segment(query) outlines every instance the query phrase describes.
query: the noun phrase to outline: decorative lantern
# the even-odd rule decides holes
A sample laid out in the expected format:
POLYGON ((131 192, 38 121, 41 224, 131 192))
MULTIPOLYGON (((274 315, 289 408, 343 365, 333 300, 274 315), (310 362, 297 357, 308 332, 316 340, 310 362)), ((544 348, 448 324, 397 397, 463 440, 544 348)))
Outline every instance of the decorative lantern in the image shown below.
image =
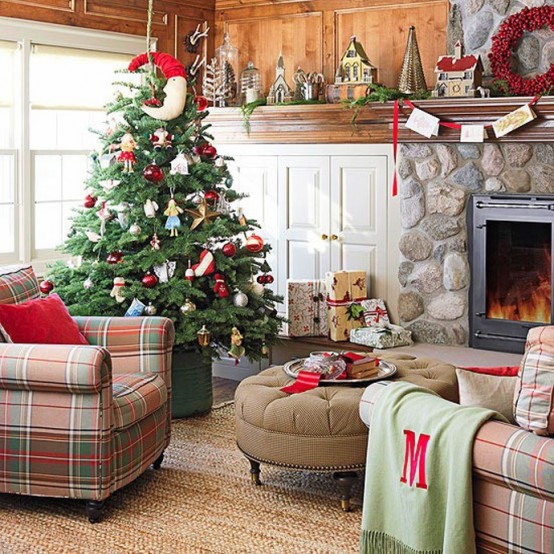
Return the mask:
POLYGON ((240 102, 242 105, 251 103, 262 98, 263 94, 263 85, 260 71, 254 66, 253 62, 249 61, 247 67, 241 72, 240 81, 240 102))
POLYGON ((207 329, 205 325, 203 325, 201 329, 197 332, 198 342, 198 343, 201 347, 205 347, 209 346, 211 339, 211 334, 209 330, 207 329))
POLYGON ((238 63, 238 49, 231 44, 229 35, 225 32, 222 45, 216 49, 216 58, 218 61, 223 74, 223 79, 228 88, 229 91, 225 98, 225 105, 235 105, 237 98, 237 85, 238 63))

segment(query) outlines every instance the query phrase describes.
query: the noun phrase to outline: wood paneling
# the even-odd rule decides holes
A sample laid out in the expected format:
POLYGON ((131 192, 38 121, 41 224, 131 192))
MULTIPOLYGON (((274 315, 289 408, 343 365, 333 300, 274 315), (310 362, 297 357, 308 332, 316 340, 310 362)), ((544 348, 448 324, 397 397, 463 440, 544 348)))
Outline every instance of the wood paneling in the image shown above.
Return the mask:
POLYGON ((369 8, 336 13, 336 53, 339 60, 352 35, 356 35, 363 45, 372 63, 378 67, 378 81, 390 87, 396 87, 402 64, 410 25, 414 25, 428 87, 432 87, 435 81, 434 70, 438 56, 445 54, 447 7, 443 2, 427 2, 408 7, 396 4, 389 7, 369 8))
POLYGON ((264 86, 267 91, 275 78, 275 68, 280 52, 284 56, 287 83, 293 87, 293 76, 296 69, 299 65, 307 71, 321 71, 323 60, 322 40, 323 36, 323 24, 322 13, 314 12, 309 14, 287 15, 280 17, 256 18, 229 22, 227 27, 232 43, 239 48, 239 68, 244 68, 250 59, 256 64, 261 60, 265 61, 259 68, 262 73, 264 86))
MULTIPOLYGON (((393 102, 374 103, 359 112, 355 127, 351 122, 353 112, 340 105, 320 105, 270 106, 257 108, 250 119, 251 133, 247 134, 239 108, 212 108, 207 121, 213 125, 211 131, 218 143, 303 143, 392 143, 392 128, 393 102)), ((443 121, 451 121, 467 125, 476 124, 486 125, 520 107, 531 98, 518 98, 464 99, 440 99, 420 101, 415 104, 423 110, 438 117, 443 121)), ((496 139, 490 130, 487 142, 552 142, 554 123, 554 97, 543 97, 534 109, 538 117, 532 122, 500 139, 496 139)), ((405 123, 410 113, 410 109, 404 108, 401 112, 399 131, 400 142, 459 142, 460 131, 441 127, 439 136, 428 139, 405 128, 405 123)))
MULTIPOLYGON (((146 28, 148 0, 2 0, 0 4, 0 16, 17 18, 57 24, 145 36, 146 28)), ((183 42, 185 35, 196 28, 197 24, 207 20, 213 32, 209 43, 213 50, 213 36, 215 25, 215 0, 181 0, 165 1, 157 0, 154 5, 155 9, 151 34, 158 39, 158 50, 170 53, 188 65, 195 58, 184 51, 183 42)))
POLYGON ((288 82, 292 85, 292 74, 299 64, 306 70, 323 71, 328 82, 333 82, 337 64, 352 35, 356 34, 364 45, 371 61, 380 68, 379 81, 389 86, 396 86, 405 49, 409 25, 415 26, 429 87, 434 85, 434 67, 439 55, 446 53, 446 29, 449 1, 445 0, 318 0, 309 1, 291 0, 216 0, 216 44, 220 44, 225 30, 230 31, 232 39, 240 51, 241 69, 250 58, 264 74, 266 92, 273 79, 276 58, 281 47, 285 55, 288 82), (304 26, 300 21, 308 21, 304 26))

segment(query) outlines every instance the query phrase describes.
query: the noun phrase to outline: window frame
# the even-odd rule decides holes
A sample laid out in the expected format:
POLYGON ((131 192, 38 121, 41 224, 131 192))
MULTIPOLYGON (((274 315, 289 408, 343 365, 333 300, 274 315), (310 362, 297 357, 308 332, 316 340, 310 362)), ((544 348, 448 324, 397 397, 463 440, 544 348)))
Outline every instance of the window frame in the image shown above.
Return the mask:
MULTIPOLYGON (((39 274, 44 272, 49 262, 69 257, 54 250, 42 250, 35 256, 34 201, 32 157, 39 149, 31 150, 30 145, 30 60, 32 45, 37 44, 62 47, 111 52, 133 56, 145 51, 145 38, 140 36, 30 21, 12 18, 0 17, 0 40, 12 41, 18 44, 19 56, 18 93, 14 101, 13 113, 14 127, 20 130, 15 133, 13 149, 2 149, 15 155, 15 212, 14 216, 15 250, 14 254, 0 254, 0 264, 16 264, 31 263, 39 274)), ((56 153, 76 153, 83 150, 57 149, 56 153)), ((155 50, 156 39, 152 39, 152 49, 155 50)))

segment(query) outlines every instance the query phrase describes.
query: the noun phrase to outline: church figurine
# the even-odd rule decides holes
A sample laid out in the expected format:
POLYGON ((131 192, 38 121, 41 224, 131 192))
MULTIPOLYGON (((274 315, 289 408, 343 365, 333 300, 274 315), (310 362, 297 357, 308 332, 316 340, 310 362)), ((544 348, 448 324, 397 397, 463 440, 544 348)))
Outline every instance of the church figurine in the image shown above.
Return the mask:
POLYGON ((435 72, 437 76, 437 81, 434 89, 432 93, 432 97, 473 97, 477 95, 477 89, 482 85, 483 65, 479 55, 464 55, 462 45, 459 40, 455 46, 455 54, 452 56, 441 56, 436 65, 435 72))
POLYGON ((276 69, 276 78, 272 85, 271 85, 267 99, 267 104, 287 103, 292 101, 293 97, 293 93, 285 79, 285 70, 282 52, 279 57, 276 69))
POLYGON ((356 36, 352 36, 335 74, 335 84, 371 84, 377 81, 377 69, 370 61, 361 43, 357 41, 356 36))

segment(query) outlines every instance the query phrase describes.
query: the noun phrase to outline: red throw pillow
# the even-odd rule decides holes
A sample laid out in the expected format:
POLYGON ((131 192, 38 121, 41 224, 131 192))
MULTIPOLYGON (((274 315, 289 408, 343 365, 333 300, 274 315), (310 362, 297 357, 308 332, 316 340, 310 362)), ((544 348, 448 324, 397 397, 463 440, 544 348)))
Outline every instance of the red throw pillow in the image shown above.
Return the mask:
POLYGON ((495 367, 462 367, 464 370, 482 374, 509 377, 513 377, 518 375, 519 366, 499 366, 495 367))
POLYGON ((47 298, 30 300, 18 305, 0 305, 0 331, 8 342, 34 344, 63 344, 88 345, 86 338, 80 333, 77 325, 70 315, 62 300, 57 294, 52 293, 47 298))

